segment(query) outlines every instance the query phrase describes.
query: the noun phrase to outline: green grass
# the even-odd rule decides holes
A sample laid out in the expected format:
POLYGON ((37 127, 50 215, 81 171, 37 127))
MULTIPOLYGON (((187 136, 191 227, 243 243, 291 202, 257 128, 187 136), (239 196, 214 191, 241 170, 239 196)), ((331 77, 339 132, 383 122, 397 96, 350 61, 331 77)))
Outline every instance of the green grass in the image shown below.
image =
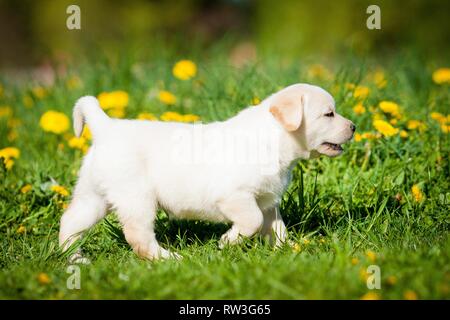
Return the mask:
POLYGON ((12 106, 14 117, 22 122, 14 130, 7 123, 11 117, 0 117, 0 149, 12 145, 22 152, 10 171, 0 165, 0 298, 72 298, 223 299, 358 299, 369 291, 363 276, 368 265, 379 265, 381 272, 381 290, 372 290, 382 299, 402 299, 414 293, 420 299, 450 299, 449 178, 449 138, 429 115, 434 111, 447 114, 450 109, 450 87, 435 85, 430 75, 438 65, 410 56, 391 57, 386 61, 359 60, 351 57, 328 64, 333 76, 325 78, 308 73, 309 63, 262 61, 239 70, 228 66, 223 56, 216 56, 217 51, 211 50, 210 58, 202 57, 195 59, 200 71, 195 79, 183 82, 172 77, 171 66, 180 56, 141 60, 125 55, 119 60, 105 59, 98 63, 86 62, 70 67, 67 75, 58 77, 43 99, 34 97, 31 89, 39 84, 28 81, 1 81, 4 90, 0 104, 12 106), (262 98, 284 86, 297 82, 311 82, 330 90, 335 97, 338 111, 356 123, 359 132, 373 132, 371 106, 377 107, 381 100, 391 100, 400 104, 402 117, 395 126, 404 130, 408 119, 422 120, 426 127, 424 131, 408 130, 408 138, 396 136, 350 143, 341 157, 300 162, 294 170, 294 179, 283 199, 282 213, 296 247, 287 246, 276 250, 258 239, 250 239, 241 245, 218 250, 217 240, 228 226, 203 222, 169 221, 161 211, 157 223, 157 235, 162 244, 183 255, 182 261, 144 261, 135 256, 124 240, 115 216, 111 215, 91 230, 83 240, 83 249, 93 264, 81 267, 81 290, 67 290, 67 259, 57 248, 57 235, 63 204, 70 199, 54 194, 49 187, 55 182, 72 190, 82 158, 82 151, 69 148, 66 137, 44 132, 39 126, 39 118, 47 110, 58 110, 70 115, 75 100, 82 95, 121 89, 129 92, 130 102, 125 116, 132 119, 144 110, 158 115, 167 110, 198 114, 204 122, 225 119, 250 103, 254 97, 262 98), (357 116, 351 109, 357 102, 346 82, 369 86, 370 94, 363 103, 367 112, 357 116), (172 91, 179 99, 175 106, 164 106, 154 95, 162 88, 172 91), (380 90, 368 77, 378 66, 384 69, 388 85, 380 90), (65 82, 72 76, 80 77, 83 86, 69 89, 65 82), (412 185, 418 185, 425 198, 416 202, 411 192, 412 185), (25 94, 33 98, 35 104, 28 109, 23 102, 25 94), (32 184, 31 192, 23 194, 19 190, 26 184, 32 184), (40 272, 48 275, 49 283, 38 282, 40 272), (18 134, 14 142, 7 139, 12 130, 18 134))

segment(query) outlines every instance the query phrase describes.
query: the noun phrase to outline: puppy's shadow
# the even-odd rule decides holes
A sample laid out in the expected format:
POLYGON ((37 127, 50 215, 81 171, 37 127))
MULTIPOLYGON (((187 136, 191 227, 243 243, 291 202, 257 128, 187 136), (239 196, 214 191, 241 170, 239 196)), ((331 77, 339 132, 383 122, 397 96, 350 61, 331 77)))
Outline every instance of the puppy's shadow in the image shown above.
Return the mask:
POLYGON ((159 218, 156 222, 156 227, 155 229, 158 241, 162 243, 166 243, 172 246, 178 247, 192 244, 196 242, 205 243, 211 240, 218 239, 230 228, 230 225, 223 223, 214 223, 197 220, 193 221, 191 220, 171 220, 167 218, 159 218))
MULTIPOLYGON (((205 243, 211 240, 218 239, 230 228, 230 225, 223 223, 214 223, 197 220, 176 220, 170 219, 165 215, 159 215, 155 222, 155 231, 157 240, 161 243, 176 247, 180 247, 192 244, 196 242, 205 243)), ((103 221, 103 225, 107 234, 117 241, 120 246, 129 247, 131 249, 125 238, 122 228, 115 217, 109 217, 103 221)))

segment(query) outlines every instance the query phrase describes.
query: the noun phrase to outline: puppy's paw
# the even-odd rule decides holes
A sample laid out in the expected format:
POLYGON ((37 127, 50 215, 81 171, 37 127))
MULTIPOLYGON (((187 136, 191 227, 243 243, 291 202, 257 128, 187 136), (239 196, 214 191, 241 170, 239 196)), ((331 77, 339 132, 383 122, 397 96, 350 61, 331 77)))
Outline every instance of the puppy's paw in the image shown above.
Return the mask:
POLYGON ((175 259, 179 261, 183 259, 183 256, 177 253, 172 252, 171 254, 171 258, 175 259))
POLYGON ((234 228, 231 228, 231 229, 222 235, 219 241, 219 249, 223 249, 228 246, 240 244, 246 238, 239 234, 238 230, 234 228))
POLYGON ((228 234, 226 233, 222 235, 218 243, 218 246, 220 250, 224 249, 225 247, 229 245, 230 241, 229 242, 228 234))
POLYGON ((183 258, 180 254, 173 252, 170 251, 162 248, 160 248, 159 257, 159 258, 164 259, 173 259, 180 260, 183 258))
POLYGON ((89 260, 88 258, 81 256, 83 255, 79 252, 77 252, 69 257, 69 259, 68 259, 70 264, 82 264, 87 265, 91 264, 90 258, 89 260))
POLYGON ((170 251, 163 248, 159 246, 155 247, 153 247, 152 250, 144 251, 137 251, 136 253, 142 258, 144 258, 150 260, 168 259, 172 259, 181 260, 183 257, 179 254, 170 251))

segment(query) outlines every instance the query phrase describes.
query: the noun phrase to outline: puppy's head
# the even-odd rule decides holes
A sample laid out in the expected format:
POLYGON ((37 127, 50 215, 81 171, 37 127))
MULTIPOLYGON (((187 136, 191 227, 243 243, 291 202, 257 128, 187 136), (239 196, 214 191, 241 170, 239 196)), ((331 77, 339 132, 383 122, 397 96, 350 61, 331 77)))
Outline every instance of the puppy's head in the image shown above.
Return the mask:
POLYGON ((355 125, 349 120, 343 117, 336 112, 334 99, 329 93, 319 87, 306 84, 294 84, 278 92, 271 97, 269 110, 277 121, 298 140, 299 147, 304 148, 309 152, 322 154, 333 157, 341 154, 343 150, 341 145, 351 140, 355 131, 355 125))

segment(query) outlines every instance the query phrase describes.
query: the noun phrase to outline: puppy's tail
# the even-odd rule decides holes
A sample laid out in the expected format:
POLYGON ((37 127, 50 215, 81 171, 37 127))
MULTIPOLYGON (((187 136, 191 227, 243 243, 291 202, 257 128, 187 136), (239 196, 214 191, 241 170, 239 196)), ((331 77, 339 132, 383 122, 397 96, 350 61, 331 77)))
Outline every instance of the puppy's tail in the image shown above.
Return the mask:
POLYGON ((98 101, 95 97, 91 96, 84 96, 77 101, 74 107, 73 112, 73 124, 76 137, 80 137, 82 133, 85 122, 88 124, 94 138, 100 134, 108 125, 111 120, 101 108, 98 101))

